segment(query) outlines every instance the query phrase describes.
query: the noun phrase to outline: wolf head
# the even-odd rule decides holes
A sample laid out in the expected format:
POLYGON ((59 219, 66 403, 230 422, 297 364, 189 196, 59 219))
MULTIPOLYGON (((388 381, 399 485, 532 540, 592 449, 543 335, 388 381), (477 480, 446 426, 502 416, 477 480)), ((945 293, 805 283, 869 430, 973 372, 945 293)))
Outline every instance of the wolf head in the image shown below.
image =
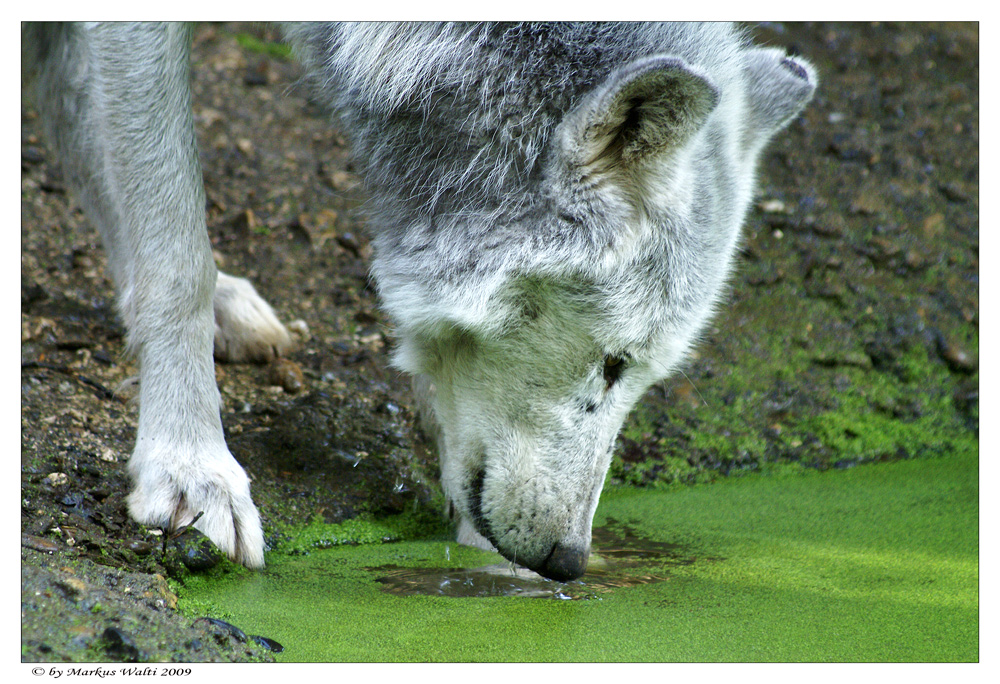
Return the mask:
POLYGON ((812 95, 817 80, 811 66, 780 51, 751 47, 728 25, 572 25, 516 26, 343 25, 326 29, 310 53, 305 29, 292 30, 308 60, 327 68, 332 100, 355 133, 356 155, 373 194, 376 255, 373 270, 385 305, 399 328, 395 364, 416 376, 429 428, 438 437, 444 490, 459 521, 460 541, 492 545, 507 558, 557 580, 579 577, 587 567, 593 518, 618 432, 629 411, 650 386, 675 370, 710 315, 728 272, 751 194, 757 157, 768 139, 796 115, 812 95))

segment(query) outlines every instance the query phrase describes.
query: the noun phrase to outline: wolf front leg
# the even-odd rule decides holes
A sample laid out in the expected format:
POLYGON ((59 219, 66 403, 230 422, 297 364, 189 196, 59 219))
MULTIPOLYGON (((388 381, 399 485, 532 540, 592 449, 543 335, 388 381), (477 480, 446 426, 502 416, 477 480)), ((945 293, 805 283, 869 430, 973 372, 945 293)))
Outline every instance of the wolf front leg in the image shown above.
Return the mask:
POLYGON ((225 446, 213 362, 215 328, 213 304, 217 275, 206 231, 203 188, 189 93, 190 28, 182 24, 101 24, 45 25, 27 32, 38 41, 38 105, 79 201, 102 234, 119 297, 119 311, 128 330, 128 344, 140 367, 140 403, 137 441, 128 466, 135 487, 127 499, 130 513, 140 523, 173 528, 193 523, 232 558, 252 567, 262 566, 264 543, 258 512, 251 498, 248 477, 225 446))

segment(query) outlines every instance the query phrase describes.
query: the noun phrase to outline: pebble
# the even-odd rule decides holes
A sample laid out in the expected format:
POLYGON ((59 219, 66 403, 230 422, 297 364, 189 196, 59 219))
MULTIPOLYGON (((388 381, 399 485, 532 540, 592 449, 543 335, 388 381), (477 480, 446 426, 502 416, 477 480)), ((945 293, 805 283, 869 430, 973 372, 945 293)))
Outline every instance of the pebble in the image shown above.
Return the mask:
POLYGON ((308 325, 303 319, 298 319, 287 324, 286 328, 292 333, 298 336, 304 340, 308 340, 310 334, 308 325))
POLYGON ((31 535, 21 534, 21 546, 44 552, 51 553, 59 550, 59 545, 49 540, 31 535))
POLYGON ((87 586, 85 582, 75 577, 64 577, 56 580, 56 584, 61 587, 68 598, 76 600, 83 596, 87 590, 87 586))
POLYGON ((36 147, 26 147, 22 149, 21 157, 24 162, 31 164, 37 164, 42 162, 46 159, 44 153, 36 147))
POLYGON ((271 363, 270 370, 270 382, 274 385, 280 386, 286 393, 293 394, 300 392, 303 388, 305 384, 304 377, 301 369, 298 364, 290 360, 281 358, 277 358, 271 363))
POLYGON ((136 662, 139 657, 139 651, 134 641, 130 635, 115 627, 107 627, 102 634, 101 639, 107 653, 118 659, 128 662, 136 662))
POLYGON ((263 647, 266 649, 276 653, 282 652, 284 648, 280 643, 267 637, 256 635, 248 635, 239 628, 229 623, 219 619, 208 617, 202 617, 195 620, 196 625, 201 622, 206 623, 211 626, 217 628, 224 634, 232 637, 241 643, 251 642, 263 647))
POLYGON ((65 473, 57 472, 52 472, 44 478, 45 483, 51 486, 56 487, 66 485, 68 482, 68 478, 65 473))
POLYGON ((913 249, 908 249, 905 255, 904 260, 906 266, 912 270, 918 270, 927 266, 927 259, 920 253, 913 249))
POLYGON ((850 205, 849 211, 853 214, 857 214, 869 216, 882 213, 885 209, 885 201, 876 191, 869 189, 863 191, 854 198, 850 205))
MULTIPOLYGON (((168 609, 169 610, 176 610, 178 601, 178 597, 171 591, 170 591, 165 579, 161 583, 157 583, 149 590, 143 592, 142 597, 148 600, 148 605, 156 610, 168 609)), ((153 576, 162 579, 160 575, 153 576)))
POLYGON ((78 472, 90 477, 99 478, 103 474, 100 468, 90 463, 79 463, 77 467, 78 472))
POLYGON ((939 338, 939 353, 953 371, 965 373, 971 373, 977 368, 977 361, 967 352, 952 342, 943 338, 939 338))
POLYGON ((248 157, 253 157, 255 152, 254 144, 248 139, 242 138, 237 140, 236 145, 241 152, 248 157))
POLYGON ((900 246, 889 238, 875 236, 869 239, 868 244, 872 250, 869 254, 873 261, 877 263, 885 263, 898 255, 901 250, 900 246))
POLYGON ((764 213, 788 213, 788 210, 784 202, 778 199, 771 199, 760 202, 759 207, 764 213))
POLYGON ((837 216, 829 216, 818 221, 812 226, 812 230, 817 234, 824 237, 841 237, 845 232, 847 225, 843 217, 837 216))
POLYGON ((940 190, 946 197, 950 201, 957 203, 963 203, 968 202, 971 198, 969 193, 960 185, 957 183, 953 182, 940 186, 940 190))
POLYGON ((278 653, 282 652, 285 648, 278 642, 269 638, 257 635, 248 635, 247 639, 273 652, 278 653))
POLYGON ((164 565, 175 574, 183 573, 181 566, 192 572, 198 572, 210 569, 216 565, 222 560, 223 554, 202 532, 193 527, 189 527, 180 534, 168 540, 164 557, 164 565))
POLYGON ((130 540, 127 544, 127 548, 134 553, 141 556, 149 555, 153 551, 153 546, 148 542, 141 540, 130 540))
POLYGON ((204 622, 214 627, 218 628, 227 635, 231 636, 241 643, 247 642, 247 635, 239 628, 231 624, 219 619, 208 617, 196 618, 195 623, 204 622))

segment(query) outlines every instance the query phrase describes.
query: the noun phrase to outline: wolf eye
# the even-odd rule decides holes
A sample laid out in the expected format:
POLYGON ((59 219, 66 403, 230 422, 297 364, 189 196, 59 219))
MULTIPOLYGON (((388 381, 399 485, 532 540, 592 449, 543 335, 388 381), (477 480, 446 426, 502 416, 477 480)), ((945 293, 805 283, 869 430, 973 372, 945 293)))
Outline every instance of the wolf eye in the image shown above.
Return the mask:
POLYGON ((604 359, 603 376, 606 383, 606 390, 609 390, 618 380, 626 365, 625 359, 620 356, 610 355, 606 355, 604 359))

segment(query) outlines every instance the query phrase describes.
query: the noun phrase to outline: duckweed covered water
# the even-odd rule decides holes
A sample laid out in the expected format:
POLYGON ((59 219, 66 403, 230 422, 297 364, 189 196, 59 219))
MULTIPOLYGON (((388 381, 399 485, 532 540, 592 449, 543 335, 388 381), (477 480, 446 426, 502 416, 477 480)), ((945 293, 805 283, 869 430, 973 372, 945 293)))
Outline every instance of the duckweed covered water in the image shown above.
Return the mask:
POLYGON ((842 472, 754 475, 703 486, 657 490, 611 489, 604 494, 595 523, 595 560, 581 582, 561 584, 513 571, 499 556, 438 539, 337 547, 297 556, 272 553, 266 571, 219 578, 193 578, 182 593, 182 609, 223 618, 249 633, 264 635, 285 645, 280 661, 978 661, 978 458, 954 457, 865 466, 842 472))

